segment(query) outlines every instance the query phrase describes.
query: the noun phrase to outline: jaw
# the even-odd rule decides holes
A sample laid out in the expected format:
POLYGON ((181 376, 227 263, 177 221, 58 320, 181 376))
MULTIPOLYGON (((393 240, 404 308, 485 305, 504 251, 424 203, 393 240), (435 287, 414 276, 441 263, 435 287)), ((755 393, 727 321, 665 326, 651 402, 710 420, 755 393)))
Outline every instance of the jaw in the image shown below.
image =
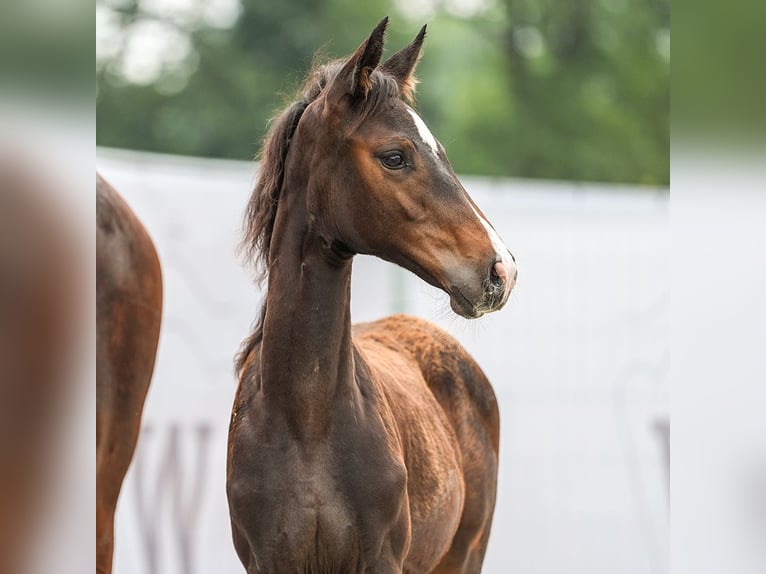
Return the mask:
POLYGON ((397 260, 393 258, 388 260, 397 264, 412 272, 425 282, 445 292, 450 297, 450 305, 453 311, 460 316, 467 319, 475 319, 481 317, 486 311, 473 304, 468 297, 461 292, 460 288, 453 284, 448 284, 440 277, 412 259, 397 260))
POLYGON ((502 309, 509 299, 510 291, 504 294, 498 299, 489 299, 486 295, 477 303, 472 303, 457 286, 453 285, 444 289, 450 297, 450 306, 455 313, 466 319, 476 319, 485 315, 502 309))
POLYGON ((456 286, 451 286, 450 288, 444 290, 450 295, 450 306, 455 313, 466 319, 475 319, 480 317, 485 313, 470 302, 456 286))
POLYGON ((480 293, 474 286, 477 280, 472 275, 456 277, 454 273, 448 278, 443 270, 433 270, 426 265, 422 264, 412 257, 388 257, 386 253, 367 251, 367 254, 374 255, 398 265, 412 272, 427 283, 442 290, 449 296, 451 309, 458 315, 467 319, 477 319, 488 313, 500 310, 506 303, 509 298, 511 289, 504 293, 489 294, 484 287, 480 286, 480 293))

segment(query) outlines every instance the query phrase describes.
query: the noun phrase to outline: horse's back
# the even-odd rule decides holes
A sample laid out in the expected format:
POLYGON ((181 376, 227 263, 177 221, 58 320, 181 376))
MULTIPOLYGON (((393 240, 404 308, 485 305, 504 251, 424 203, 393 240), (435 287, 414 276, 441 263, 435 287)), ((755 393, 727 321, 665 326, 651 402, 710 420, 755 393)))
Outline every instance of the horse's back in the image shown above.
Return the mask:
POLYGON ((362 349, 382 346, 409 356, 416 362, 431 392, 451 419, 466 415, 466 409, 482 422, 493 450, 497 454, 499 438, 499 414, 495 394, 485 374, 468 352, 455 338, 438 326, 421 318, 399 314, 372 322, 354 325, 354 340, 362 349))
MULTIPOLYGON (((495 396, 487 377, 463 346, 444 330, 426 320, 404 315, 396 315, 375 322, 356 325, 354 329, 354 341, 372 367, 382 371, 388 369, 393 355, 398 355, 418 369, 422 377, 381 377, 390 385, 402 384, 412 386, 424 384, 441 409, 458 446, 464 493, 463 508, 458 529, 454 536, 450 547, 434 572, 454 572, 467 573, 480 571, 489 533, 496 494, 499 433, 499 414, 495 396)), ((428 408, 418 412, 419 400, 396 400, 397 404, 391 405, 395 415, 403 409, 411 409, 416 417, 428 417, 428 408)), ((420 440, 428 443, 432 436, 419 436, 420 440)), ((414 388, 404 392, 418 393, 414 388)), ((393 396, 384 389, 384 395, 393 396)))

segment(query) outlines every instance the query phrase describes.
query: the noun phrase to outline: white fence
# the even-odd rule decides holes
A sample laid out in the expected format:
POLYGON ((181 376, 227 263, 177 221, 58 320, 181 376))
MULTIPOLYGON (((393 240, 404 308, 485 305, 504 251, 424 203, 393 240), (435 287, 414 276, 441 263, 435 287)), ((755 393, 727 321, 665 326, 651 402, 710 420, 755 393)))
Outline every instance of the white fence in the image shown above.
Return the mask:
MULTIPOLYGON (((448 329, 470 350, 493 382, 501 407, 501 476, 495 520, 484 571, 490 574, 658 574, 668 572, 668 382, 669 348, 668 196, 666 191, 614 186, 464 178, 464 183, 517 257, 520 279, 508 307, 475 323, 451 315, 445 295, 392 265, 366 257, 356 258, 352 288, 352 318, 359 322, 402 311, 428 318, 448 329)), ((96 167, 126 198, 154 237, 163 263, 166 292, 164 321, 156 370, 147 402, 138 450, 121 495, 116 528, 115 574, 219 574, 244 572, 231 545, 225 489, 225 454, 228 422, 235 385, 231 360, 258 310, 261 297, 234 255, 239 226, 254 172, 252 164, 146 155, 99 149, 96 167)))

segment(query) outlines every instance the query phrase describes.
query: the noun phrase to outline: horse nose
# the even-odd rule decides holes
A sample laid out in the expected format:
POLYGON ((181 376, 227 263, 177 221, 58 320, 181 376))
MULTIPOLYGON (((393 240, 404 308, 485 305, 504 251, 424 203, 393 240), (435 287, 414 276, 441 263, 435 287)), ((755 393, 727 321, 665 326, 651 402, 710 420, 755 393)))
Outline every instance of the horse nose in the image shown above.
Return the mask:
POLYGON ((515 285, 518 274, 518 271, 515 265, 515 258, 511 257, 513 261, 510 265, 511 269, 501 260, 494 262, 490 269, 490 285, 495 289, 501 292, 505 296, 512 290, 515 285))
POLYGON ((502 261, 495 261, 490 270, 490 280, 493 285, 497 287, 505 286, 504 285, 508 278, 508 273, 506 268, 502 261))

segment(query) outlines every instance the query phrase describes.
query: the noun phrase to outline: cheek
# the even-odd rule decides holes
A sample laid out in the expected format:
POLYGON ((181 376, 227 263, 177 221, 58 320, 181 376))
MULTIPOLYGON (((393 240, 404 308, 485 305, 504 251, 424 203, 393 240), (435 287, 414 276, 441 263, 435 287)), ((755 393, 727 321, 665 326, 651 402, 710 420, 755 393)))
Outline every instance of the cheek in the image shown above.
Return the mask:
POLYGON ((367 205, 373 216, 377 216, 378 220, 384 218, 389 225, 397 223, 404 223, 415 220, 421 220, 427 215, 428 191, 428 183, 422 172, 410 171, 406 168, 398 171, 386 171, 375 158, 368 158, 360 167, 360 174, 363 181, 363 202, 367 205))
POLYGON ((380 164, 366 149, 355 154, 355 176, 348 179, 354 180, 347 186, 343 205, 339 205, 339 212, 348 213, 354 229, 354 234, 366 243, 366 247, 378 249, 417 237, 418 225, 422 224, 429 218, 428 197, 428 183, 423 172, 413 171, 387 171, 380 164))
POLYGON ((363 197, 359 198, 359 209, 358 218, 363 220, 367 229, 374 230, 381 230, 388 236, 383 238, 386 243, 397 243, 397 239, 408 237, 417 232, 417 227, 427 222, 430 215, 426 199, 421 188, 415 187, 411 178, 398 177, 399 173, 389 176, 380 169, 378 174, 367 178, 364 186, 363 197))

